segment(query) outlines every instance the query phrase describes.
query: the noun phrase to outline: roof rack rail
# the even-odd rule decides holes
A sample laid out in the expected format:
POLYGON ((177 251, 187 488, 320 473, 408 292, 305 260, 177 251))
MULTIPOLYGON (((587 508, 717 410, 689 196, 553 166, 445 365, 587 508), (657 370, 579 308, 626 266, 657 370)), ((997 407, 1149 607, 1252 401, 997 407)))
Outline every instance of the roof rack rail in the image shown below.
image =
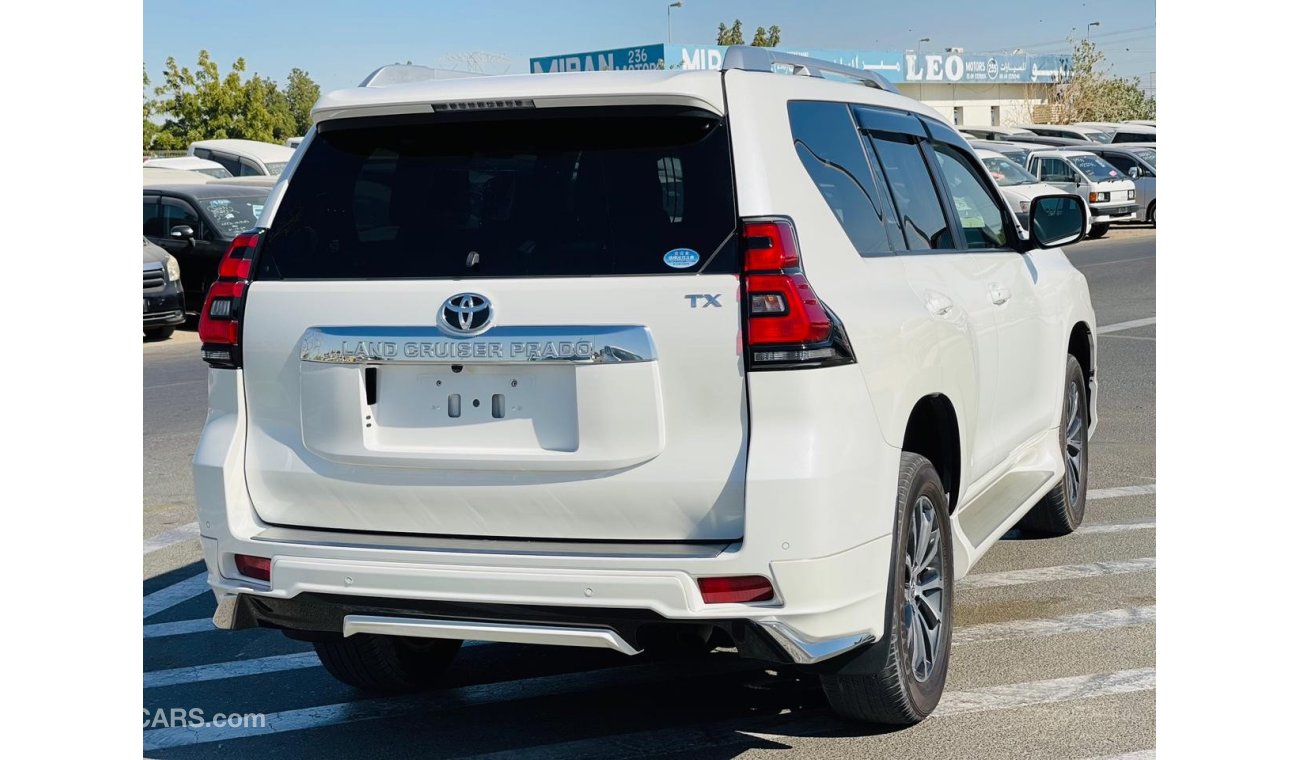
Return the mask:
POLYGON ((412 64, 392 64, 379 67, 359 83, 358 87, 378 87, 436 79, 436 72, 433 68, 412 64))
POLYGON ((748 46, 729 46, 726 51, 721 67, 723 71, 734 70, 771 72, 774 65, 791 66, 795 75, 825 78, 826 73, 857 81, 864 85, 897 94, 900 90, 877 73, 827 61, 778 51, 773 49, 748 46))

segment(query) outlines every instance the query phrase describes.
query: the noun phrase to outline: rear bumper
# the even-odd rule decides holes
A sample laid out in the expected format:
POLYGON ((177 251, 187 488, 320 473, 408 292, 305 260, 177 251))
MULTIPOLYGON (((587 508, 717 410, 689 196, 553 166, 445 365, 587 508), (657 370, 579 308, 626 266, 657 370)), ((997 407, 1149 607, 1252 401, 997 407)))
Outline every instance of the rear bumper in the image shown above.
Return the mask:
POLYGON ((899 452, 880 438, 869 402, 856 406, 850 399, 863 397, 860 371, 852 365, 804 372, 764 373, 749 382, 753 407, 784 411, 751 420, 744 539, 723 544, 609 544, 356 534, 279 528, 262 523, 250 502, 244 476, 244 403, 239 370, 211 370, 209 415, 193 464, 204 558, 220 606, 214 621, 223 628, 262 626, 348 634, 347 618, 377 618, 391 630, 417 630, 421 636, 473 627, 477 639, 555 643, 579 641, 623 651, 639 650, 639 629, 648 624, 694 624, 724 628, 747 656, 811 665, 884 637, 899 452), (706 604, 697 586, 700 577, 761 575, 771 579, 776 598, 766 602, 706 604), (234 566, 235 553, 272 559, 270 584, 243 577, 234 566), (829 397, 846 400, 837 406, 818 402, 829 397), (811 379, 825 387, 809 389, 811 379))

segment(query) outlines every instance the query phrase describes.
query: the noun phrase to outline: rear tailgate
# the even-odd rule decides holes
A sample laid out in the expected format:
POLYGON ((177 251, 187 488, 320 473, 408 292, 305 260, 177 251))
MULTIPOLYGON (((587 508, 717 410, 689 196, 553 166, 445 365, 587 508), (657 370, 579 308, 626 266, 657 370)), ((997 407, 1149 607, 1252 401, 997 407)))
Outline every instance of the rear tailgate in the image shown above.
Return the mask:
POLYGON ((324 123, 297 167, 258 253, 257 276, 244 301, 243 358, 249 428, 245 467, 250 495, 260 518, 273 524, 354 531, 565 539, 652 540, 729 540, 742 536, 746 423, 731 163, 724 122, 714 114, 672 105, 538 110, 536 114, 408 116, 324 123))

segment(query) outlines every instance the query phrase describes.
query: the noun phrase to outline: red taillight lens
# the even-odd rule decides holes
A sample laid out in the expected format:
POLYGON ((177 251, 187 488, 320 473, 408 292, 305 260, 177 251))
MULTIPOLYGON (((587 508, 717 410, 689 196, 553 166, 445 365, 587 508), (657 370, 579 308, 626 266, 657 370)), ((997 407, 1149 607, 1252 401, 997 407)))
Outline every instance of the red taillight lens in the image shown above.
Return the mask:
POLYGON ((784 220, 745 222, 742 233, 745 250, 745 263, 744 268, 746 272, 757 272, 781 270, 799 266, 799 253, 792 223, 784 220))
POLYGON ((698 583, 705 604, 738 603, 766 601, 774 598, 774 590, 769 580, 761 576, 735 576, 725 577, 699 578, 698 583))
POLYGON ((243 576, 257 580, 270 582, 271 562, 270 558, 257 557, 249 555, 235 554, 234 559, 237 571, 243 576))
POLYGON ((253 256, 259 241, 259 233, 251 232, 238 235, 232 242, 219 265, 218 278, 209 288, 199 320, 199 336, 203 344, 202 356, 211 366, 221 368, 237 368, 242 364, 239 352, 239 323, 244 295, 252 272, 253 256))
POLYGON ((746 278, 750 299, 749 337, 751 345, 820 343, 829 339, 831 334, 831 322, 804 275, 798 272, 790 274, 750 275, 746 278), (785 311, 766 311, 779 303, 784 303, 785 311))
POLYGON ((742 234, 744 245, 744 278, 748 345, 753 349, 749 358, 752 367, 805 366, 820 366, 832 361, 851 357, 832 343, 834 322, 802 272, 800 254, 793 224, 785 219, 743 221, 742 234))

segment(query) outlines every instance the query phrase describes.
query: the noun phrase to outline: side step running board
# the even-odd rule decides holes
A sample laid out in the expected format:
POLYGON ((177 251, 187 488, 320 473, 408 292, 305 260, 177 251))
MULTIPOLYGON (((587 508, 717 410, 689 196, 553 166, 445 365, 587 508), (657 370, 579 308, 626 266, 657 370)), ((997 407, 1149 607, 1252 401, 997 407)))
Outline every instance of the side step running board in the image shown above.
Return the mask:
POLYGON ((345 637, 360 633, 399 636, 569 646, 613 649, 628 655, 641 653, 614 631, 606 629, 562 627, 516 624, 492 623, 358 615, 349 615, 344 618, 343 633, 345 637))

